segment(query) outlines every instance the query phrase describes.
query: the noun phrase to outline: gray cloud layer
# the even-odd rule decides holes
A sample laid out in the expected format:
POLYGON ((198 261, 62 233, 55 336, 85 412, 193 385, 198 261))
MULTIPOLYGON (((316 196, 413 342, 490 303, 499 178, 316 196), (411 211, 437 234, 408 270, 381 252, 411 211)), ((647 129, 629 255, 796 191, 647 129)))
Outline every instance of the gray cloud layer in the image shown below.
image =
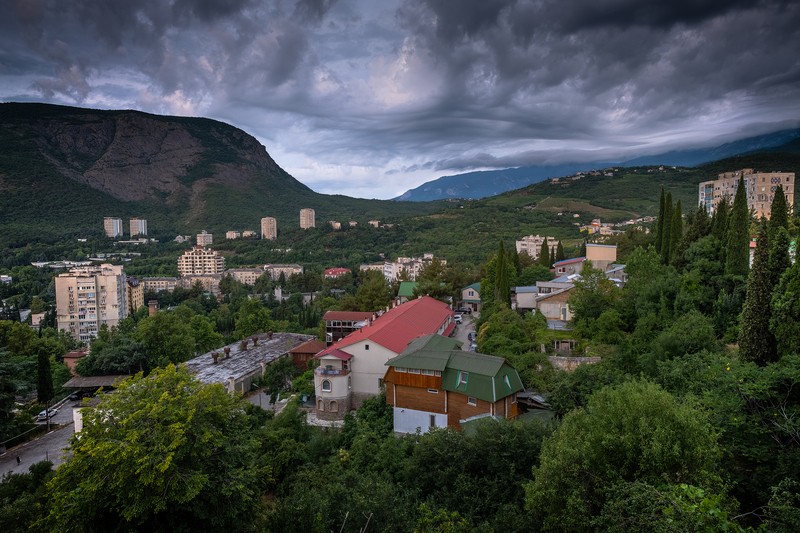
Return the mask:
POLYGON ((514 0, 397 0, 392 3, 367 0, 260 1, 256 0, 80 0, 67 3, 54 0, 13 0, 0 24, 0 99, 56 102, 106 108, 134 108, 157 113, 210 116, 233 123, 260 138, 281 165, 317 190, 387 198, 442 174, 475 169, 627 156, 716 142, 797 123, 800 115, 800 4, 776 0, 514 0))

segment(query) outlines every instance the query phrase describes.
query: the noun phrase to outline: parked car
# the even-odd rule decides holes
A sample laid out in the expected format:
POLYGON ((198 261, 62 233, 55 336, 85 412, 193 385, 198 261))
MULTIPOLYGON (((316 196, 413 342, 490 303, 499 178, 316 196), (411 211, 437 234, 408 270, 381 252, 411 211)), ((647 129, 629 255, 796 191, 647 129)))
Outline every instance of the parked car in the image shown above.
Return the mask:
POLYGON ((79 390, 74 392, 68 396, 68 399, 72 401, 76 401, 82 399, 82 398, 91 396, 92 394, 91 392, 79 390))
POLYGON ((476 351, 477 349, 477 343, 473 341, 470 345, 470 351, 476 351))
POLYGON ((464 314, 471 314, 472 312, 472 310, 470 308, 466 307, 462 307, 455 310, 456 312, 464 314))
POLYGON ((473 342, 476 340, 477 336, 476 332, 474 331, 470 331, 468 334, 468 340, 473 342))
POLYGON ((463 320, 462 315, 458 314, 454 315, 454 320, 456 324, 461 324, 463 320))
POLYGON ((35 421, 39 422, 43 422, 48 420, 48 419, 53 417, 58 412, 58 408, 50 408, 52 409, 43 410, 35 417, 35 421))

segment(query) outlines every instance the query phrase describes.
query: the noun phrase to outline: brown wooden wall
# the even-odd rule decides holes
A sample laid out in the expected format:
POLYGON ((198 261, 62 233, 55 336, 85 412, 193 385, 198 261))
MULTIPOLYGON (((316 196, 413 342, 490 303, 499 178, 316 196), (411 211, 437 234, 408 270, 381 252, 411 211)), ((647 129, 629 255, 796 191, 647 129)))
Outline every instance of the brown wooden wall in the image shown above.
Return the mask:
POLYGON ((395 384, 421 388, 430 388, 441 389, 442 379, 440 376, 430 376, 418 374, 400 373, 396 372, 393 367, 389 367, 384 378, 384 383, 397 383, 395 384))
POLYGON ((396 406, 398 407, 438 413, 445 413, 445 403, 447 392, 443 390, 439 390, 436 394, 428 392, 427 388, 421 388, 411 387, 403 385, 393 384, 393 389, 387 387, 387 402, 393 405, 396 397, 396 406))

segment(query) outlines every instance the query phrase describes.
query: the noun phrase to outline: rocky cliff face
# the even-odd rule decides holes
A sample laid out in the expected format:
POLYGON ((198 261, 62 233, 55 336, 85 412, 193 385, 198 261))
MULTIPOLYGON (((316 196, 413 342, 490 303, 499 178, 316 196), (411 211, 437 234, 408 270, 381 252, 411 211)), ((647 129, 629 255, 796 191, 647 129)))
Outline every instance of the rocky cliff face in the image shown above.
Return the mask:
MULTIPOLYGON (((286 179, 288 186, 306 188, 279 168, 264 148, 255 138, 236 128, 213 120, 158 116, 132 111, 98 111, 54 106, 34 105, 40 111, 30 115, 25 122, 26 135, 35 142, 42 157, 51 163, 64 176, 123 201, 156 200, 172 204, 189 200, 190 206, 209 184, 216 183, 235 188, 247 188, 258 176, 269 175, 286 179)), ((26 104, 1 104, 0 109, 0 126, 21 129, 19 109, 26 110, 26 104)))

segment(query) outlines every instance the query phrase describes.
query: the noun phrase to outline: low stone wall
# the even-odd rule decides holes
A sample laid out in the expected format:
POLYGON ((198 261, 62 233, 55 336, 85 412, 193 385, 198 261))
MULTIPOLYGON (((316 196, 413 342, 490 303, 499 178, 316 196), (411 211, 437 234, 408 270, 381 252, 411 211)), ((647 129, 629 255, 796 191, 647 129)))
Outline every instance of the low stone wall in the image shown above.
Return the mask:
POLYGON ((585 364, 595 364, 601 361, 601 357, 579 357, 557 356, 548 356, 548 359, 553 366, 555 368, 566 371, 573 371, 579 366, 585 364))

